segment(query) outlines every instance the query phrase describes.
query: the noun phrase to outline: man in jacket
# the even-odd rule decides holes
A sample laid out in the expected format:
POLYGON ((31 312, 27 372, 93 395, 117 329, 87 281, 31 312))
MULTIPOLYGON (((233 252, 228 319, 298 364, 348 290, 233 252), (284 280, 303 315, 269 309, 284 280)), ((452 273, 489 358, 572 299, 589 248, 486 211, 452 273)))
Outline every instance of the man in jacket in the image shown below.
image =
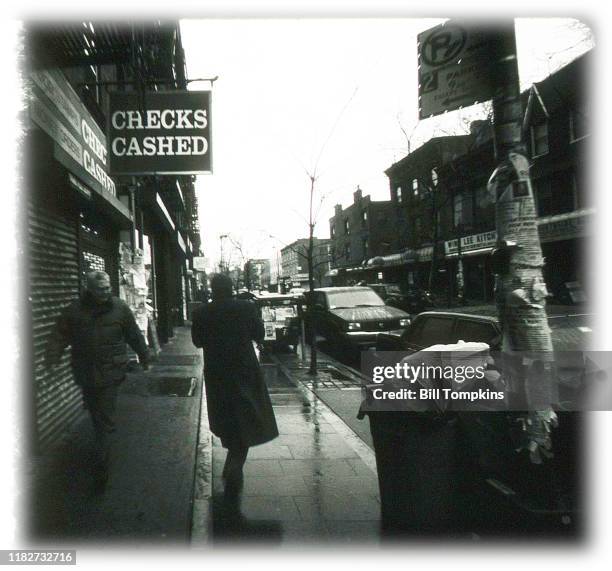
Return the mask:
POLYGON ((118 387, 125 378, 128 363, 127 342, 137 354, 144 370, 148 369, 148 349, 131 311, 125 302, 111 294, 110 278, 105 272, 95 271, 87 275, 86 289, 83 295, 64 310, 58 320, 47 346, 46 361, 48 368, 57 365, 65 348, 70 345, 72 349, 71 362, 75 382, 81 387, 84 403, 91 416, 95 433, 96 475, 96 489, 102 492, 108 478, 110 434, 115 431, 115 411, 118 387))
POLYGON ((211 280, 212 302, 204 305, 194 313, 192 323, 192 339, 195 346, 203 348, 205 368, 204 373, 210 430, 221 439, 222 444, 228 451, 223 473, 226 500, 234 500, 241 490, 243 479, 242 469, 247 457, 249 447, 267 442, 279 435, 270 399, 252 342, 262 342, 265 336, 264 327, 256 306, 250 301, 232 298, 232 283, 229 277, 217 273, 211 280))

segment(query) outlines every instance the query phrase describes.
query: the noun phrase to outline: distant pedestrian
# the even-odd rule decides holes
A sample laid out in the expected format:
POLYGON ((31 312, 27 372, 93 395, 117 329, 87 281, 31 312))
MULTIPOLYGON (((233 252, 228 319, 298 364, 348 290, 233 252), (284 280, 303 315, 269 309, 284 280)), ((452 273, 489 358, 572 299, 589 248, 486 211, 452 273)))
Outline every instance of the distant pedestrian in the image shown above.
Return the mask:
POLYGON ((63 311, 48 342, 46 353, 46 363, 49 368, 57 365, 65 348, 70 345, 72 349, 72 367, 75 383, 81 387, 85 405, 91 415, 95 436, 95 449, 96 491, 102 492, 108 478, 110 443, 110 434, 115 431, 115 414, 118 386, 125 379, 128 362, 127 342, 137 354, 144 370, 148 369, 148 350, 143 336, 130 309, 125 302, 111 294, 110 278, 105 272, 95 271, 87 274, 86 290, 82 296, 63 311))
POLYGON ((264 327, 255 304, 249 301, 232 298, 232 283, 229 277, 217 273, 211 280, 212 302, 197 309, 193 314, 192 339, 195 346, 203 348, 205 368, 204 372, 210 430, 221 439, 222 444, 228 451, 223 473, 226 500, 238 499, 243 483, 243 467, 250 447, 267 442, 279 435, 270 399, 252 341, 262 343, 265 334, 264 327))

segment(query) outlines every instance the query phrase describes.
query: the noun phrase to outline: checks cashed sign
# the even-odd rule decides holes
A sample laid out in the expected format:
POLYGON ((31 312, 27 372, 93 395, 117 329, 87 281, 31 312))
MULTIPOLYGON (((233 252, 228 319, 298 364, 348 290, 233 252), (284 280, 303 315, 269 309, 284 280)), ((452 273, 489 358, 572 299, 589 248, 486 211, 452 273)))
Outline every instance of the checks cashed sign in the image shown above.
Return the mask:
POLYGON ((111 174, 116 175, 180 174, 196 174, 212 172, 210 132, 211 128, 210 103, 210 91, 174 91, 170 92, 147 92, 140 96, 135 93, 115 92, 110 95, 110 111, 108 123, 108 153, 111 174))

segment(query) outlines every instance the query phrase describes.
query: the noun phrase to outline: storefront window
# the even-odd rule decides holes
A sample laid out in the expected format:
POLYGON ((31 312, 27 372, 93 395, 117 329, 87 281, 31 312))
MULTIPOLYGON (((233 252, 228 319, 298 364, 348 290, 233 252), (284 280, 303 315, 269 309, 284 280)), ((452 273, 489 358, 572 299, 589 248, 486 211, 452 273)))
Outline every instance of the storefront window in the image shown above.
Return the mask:
POLYGON ((581 139, 588 135, 588 128, 589 118, 587 106, 580 105, 570 111, 570 141, 573 142, 581 139))
POLYGON ((572 172, 568 170, 557 174, 554 176, 536 180, 534 183, 534 192, 538 216, 546 216, 570 212, 574 210, 576 206, 576 200, 574 183, 575 179, 572 172))

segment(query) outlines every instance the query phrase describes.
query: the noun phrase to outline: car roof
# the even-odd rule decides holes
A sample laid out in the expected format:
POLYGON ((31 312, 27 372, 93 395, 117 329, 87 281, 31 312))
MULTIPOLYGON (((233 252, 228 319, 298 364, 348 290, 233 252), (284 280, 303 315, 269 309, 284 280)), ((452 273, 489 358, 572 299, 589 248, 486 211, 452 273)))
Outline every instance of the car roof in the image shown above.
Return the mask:
POLYGON ((256 293, 252 295, 254 295, 255 299, 263 300, 280 299, 294 299, 295 297, 294 295, 290 294, 282 294, 272 293, 258 294, 256 293))
POLYGON ((328 293, 338 293, 354 291, 365 291, 367 290, 372 291, 370 287, 364 286, 345 286, 341 287, 329 287, 317 288, 313 291, 328 293))
POLYGON ((489 322, 494 324, 499 325, 499 319, 495 317, 475 314, 470 314, 454 312, 431 311, 428 311, 417 314, 414 318, 415 320, 423 316, 433 316, 454 318, 458 318, 474 320, 485 322, 489 322))

